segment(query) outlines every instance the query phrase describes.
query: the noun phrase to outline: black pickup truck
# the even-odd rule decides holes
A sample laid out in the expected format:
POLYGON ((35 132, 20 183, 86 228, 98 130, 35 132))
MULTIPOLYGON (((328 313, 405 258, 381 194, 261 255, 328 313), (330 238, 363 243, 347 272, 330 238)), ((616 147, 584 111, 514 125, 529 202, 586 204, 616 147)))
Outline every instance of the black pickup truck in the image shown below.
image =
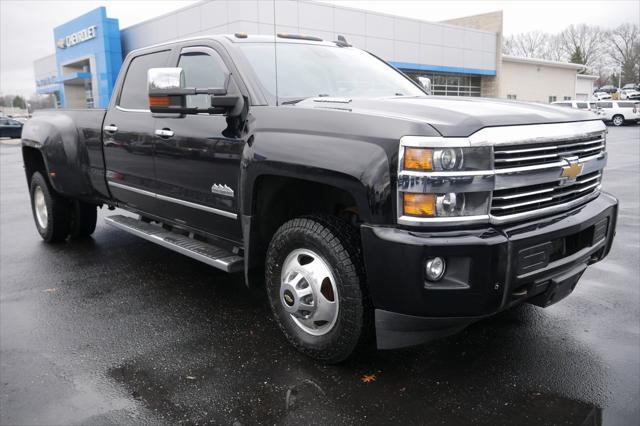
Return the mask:
POLYGON ((248 286, 265 286, 275 319, 290 342, 303 353, 326 362, 340 362, 371 341, 384 350, 412 345, 457 332, 471 323, 526 301, 545 307, 569 295, 587 266, 606 257, 615 233, 618 200, 600 190, 606 160, 606 126, 590 114, 563 108, 490 99, 429 96, 425 88, 375 56, 346 44, 284 34, 271 37, 238 35, 195 38, 132 51, 125 60, 108 109, 44 111, 24 125, 22 150, 36 228, 47 243, 89 236, 95 229, 97 207, 120 208, 130 212, 106 217, 106 223, 231 273, 243 272, 248 286))

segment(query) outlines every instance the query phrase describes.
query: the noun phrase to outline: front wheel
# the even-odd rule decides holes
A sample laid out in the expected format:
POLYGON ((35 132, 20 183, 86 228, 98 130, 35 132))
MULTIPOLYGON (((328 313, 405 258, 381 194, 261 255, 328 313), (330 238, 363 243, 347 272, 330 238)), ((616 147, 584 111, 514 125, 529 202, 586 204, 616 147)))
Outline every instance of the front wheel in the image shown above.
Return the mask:
POLYGON ((624 117, 621 115, 615 115, 612 119, 612 123, 616 126, 618 127, 623 125, 624 123, 624 117))
POLYGON ((64 241, 70 233, 70 207, 68 202, 53 191, 48 182, 40 172, 36 172, 32 175, 30 187, 32 210, 36 226, 39 233, 44 240, 49 243, 64 241))
POLYGON ((281 226, 275 234, 268 248, 265 275, 270 304, 277 322, 291 344, 304 354, 327 363, 336 363, 344 360, 353 354, 356 349, 367 342, 372 328, 372 315, 366 291, 358 234, 352 226, 334 217, 322 216, 296 218, 281 226))

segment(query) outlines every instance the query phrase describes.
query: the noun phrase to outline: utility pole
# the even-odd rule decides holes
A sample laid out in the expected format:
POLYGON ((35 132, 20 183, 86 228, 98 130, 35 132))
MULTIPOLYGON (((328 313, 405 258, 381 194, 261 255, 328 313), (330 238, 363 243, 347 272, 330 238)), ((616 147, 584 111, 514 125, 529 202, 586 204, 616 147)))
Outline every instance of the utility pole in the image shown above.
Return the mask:
POLYGON ((621 83, 621 78, 622 72, 623 70, 621 65, 620 69, 619 78, 618 84, 618 88, 620 88, 622 86, 621 83))

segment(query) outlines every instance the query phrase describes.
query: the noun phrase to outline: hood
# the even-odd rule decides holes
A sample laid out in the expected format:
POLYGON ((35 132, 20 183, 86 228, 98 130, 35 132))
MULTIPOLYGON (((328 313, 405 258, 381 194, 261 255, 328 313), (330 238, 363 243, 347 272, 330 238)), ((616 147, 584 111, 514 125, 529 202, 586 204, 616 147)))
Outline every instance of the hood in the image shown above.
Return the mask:
POLYGON ((428 123, 444 137, 466 137, 485 127, 566 122, 594 120, 593 113, 580 111, 572 108, 488 98, 475 98, 430 96, 424 97, 355 98, 348 101, 329 98, 311 98, 297 103, 296 107, 308 108, 337 109, 360 114, 378 115, 428 123))

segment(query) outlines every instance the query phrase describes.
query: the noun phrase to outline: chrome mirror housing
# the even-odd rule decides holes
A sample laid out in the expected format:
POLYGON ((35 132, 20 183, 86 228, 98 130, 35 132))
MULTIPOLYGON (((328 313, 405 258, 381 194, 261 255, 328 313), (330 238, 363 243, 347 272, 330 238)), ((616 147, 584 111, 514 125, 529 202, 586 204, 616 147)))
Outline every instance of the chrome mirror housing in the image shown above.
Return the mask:
POLYGON ((184 76, 182 68, 175 67, 177 68, 152 68, 148 70, 147 80, 148 86, 148 92, 149 96, 165 96, 174 95, 182 89, 184 88, 184 76))

